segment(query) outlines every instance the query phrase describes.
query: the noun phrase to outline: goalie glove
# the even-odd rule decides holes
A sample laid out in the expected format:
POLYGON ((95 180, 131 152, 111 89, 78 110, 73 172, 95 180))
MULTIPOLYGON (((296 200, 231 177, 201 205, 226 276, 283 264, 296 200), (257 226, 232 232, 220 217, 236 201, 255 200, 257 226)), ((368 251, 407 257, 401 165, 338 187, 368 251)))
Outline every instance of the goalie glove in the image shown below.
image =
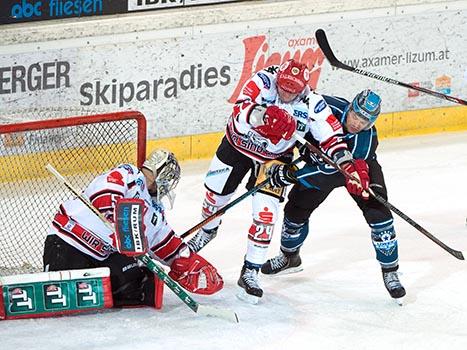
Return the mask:
POLYGON ((273 188, 277 188, 284 187, 297 182, 297 179, 294 173, 299 169, 295 165, 285 164, 275 164, 268 169, 267 173, 269 181, 269 185, 273 188))
POLYGON ((193 252, 186 246, 181 251, 178 257, 174 259, 170 267, 169 276, 180 284, 184 288, 189 291, 194 293, 206 295, 214 294, 223 288, 223 279, 218 273, 215 267, 198 254, 193 252))

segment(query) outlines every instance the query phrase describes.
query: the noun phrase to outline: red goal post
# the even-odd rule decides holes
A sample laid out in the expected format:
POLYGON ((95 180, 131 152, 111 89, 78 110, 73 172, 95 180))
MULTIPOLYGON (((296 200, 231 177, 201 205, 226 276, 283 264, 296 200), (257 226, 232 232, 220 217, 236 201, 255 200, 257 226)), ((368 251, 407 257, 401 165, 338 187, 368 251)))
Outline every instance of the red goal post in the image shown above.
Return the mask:
MULTIPOLYGON (((43 244, 51 221, 61 202, 72 197, 45 168, 46 164, 50 163, 76 187, 82 189, 97 175, 121 163, 131 163, 141 167, 146 154, 146 119, 140 112, 132 111, 119 112, 80 116, 5 124, 0 125, 0 276, 21 273, 42 271, 43 244)), ((36 118, 44 119, 44 115, 36 118)))

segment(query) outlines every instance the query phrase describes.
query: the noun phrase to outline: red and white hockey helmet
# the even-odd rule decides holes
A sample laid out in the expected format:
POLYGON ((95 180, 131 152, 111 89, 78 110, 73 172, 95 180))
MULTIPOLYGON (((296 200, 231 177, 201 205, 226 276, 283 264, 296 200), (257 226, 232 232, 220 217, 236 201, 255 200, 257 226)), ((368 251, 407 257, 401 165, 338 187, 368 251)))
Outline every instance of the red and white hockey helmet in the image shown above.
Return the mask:
POLYGON ((298 94, 302 92, 306 86, 310 78, 310 73, 308 68, 306 65, 296 61, 294 59, 290 59, 282 64, 279 69, 277 76, 277 83, 278 87, 285 91, 289 93, 298 94))

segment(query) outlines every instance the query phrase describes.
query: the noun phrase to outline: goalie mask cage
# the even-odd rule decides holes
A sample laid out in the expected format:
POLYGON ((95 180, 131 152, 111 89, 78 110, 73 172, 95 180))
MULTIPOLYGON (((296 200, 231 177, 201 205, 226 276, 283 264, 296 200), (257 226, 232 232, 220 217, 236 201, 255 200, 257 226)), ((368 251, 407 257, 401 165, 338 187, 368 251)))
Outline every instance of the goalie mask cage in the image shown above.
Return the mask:
POLYGON ((50 163, 78 189, 83 190, 95 176, 122 163, 129 163, 141 166, 145 159, 146 137, 146 120, 140 112, 131 111, 51 119, 47 113, 38 111, 34 118, 40 121, 6 124, 0 125, 0 276, 5 275, 42 271, 42 261, 43 245, 49 227, 59 205, 64 201, 74 196, 45 169, 46 164, 50 163))

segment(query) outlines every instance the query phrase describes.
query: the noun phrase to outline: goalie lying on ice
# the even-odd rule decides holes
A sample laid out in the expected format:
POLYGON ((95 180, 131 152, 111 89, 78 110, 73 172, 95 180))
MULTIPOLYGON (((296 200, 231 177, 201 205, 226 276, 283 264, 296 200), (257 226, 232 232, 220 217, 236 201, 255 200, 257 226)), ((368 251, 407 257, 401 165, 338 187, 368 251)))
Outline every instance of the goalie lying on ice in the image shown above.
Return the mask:
MULTIPOLYGON (((201 294, 212 294, 223 288, 223 281, 214 266, 196 253, 192 252, 174 232, 166 221, 161 200, 165 195, 173 202, 172 193, 180 178, 180 167, 173 154, 164 150, 157 150, 151 154, 140 169, 131 164, 122 164, 98 176, 88 185, 83 194, 104 216, 109 221, 113 223, 117 200, 123 198, 140 198, 146 203, 143 218, 146 236, 151 250, 159 261, 171 268, 169 276, 190 292, 201 294)), ((109 267, 114 302, 114 306, 137 305, 145 305, 154 306, 155 298, 154 274, 141 265, 134 259, 119 253, 116 248, 114 233, 88 208, 78 199, 72 199, 61 204, 49 230, 45 243, 43 259, 45 271, 53 271, 103 267, 109 267)))

